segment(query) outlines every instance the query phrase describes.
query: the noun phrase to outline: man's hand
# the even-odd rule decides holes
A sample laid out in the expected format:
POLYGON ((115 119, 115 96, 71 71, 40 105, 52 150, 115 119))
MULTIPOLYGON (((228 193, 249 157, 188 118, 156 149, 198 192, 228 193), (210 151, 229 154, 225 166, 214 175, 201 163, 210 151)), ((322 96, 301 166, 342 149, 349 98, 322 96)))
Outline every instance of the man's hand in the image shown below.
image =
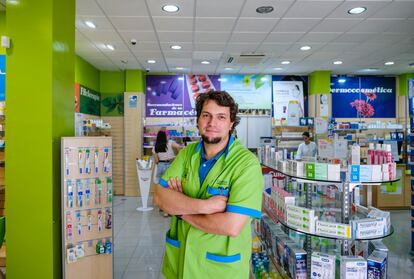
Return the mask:
POLYGON ((179 177, 173 178, 174 177, 170 177, 168 181, 168 185, 169 189, 177 191, 182 193, 183 191, 182 192, 181 182, 179 177))
POLYGON ((208 214, 221 213, 225 211, 227 204, 227 197, 221 196, 213 196, 206 200, 205 199, 205 203, 204 214, 208 214))

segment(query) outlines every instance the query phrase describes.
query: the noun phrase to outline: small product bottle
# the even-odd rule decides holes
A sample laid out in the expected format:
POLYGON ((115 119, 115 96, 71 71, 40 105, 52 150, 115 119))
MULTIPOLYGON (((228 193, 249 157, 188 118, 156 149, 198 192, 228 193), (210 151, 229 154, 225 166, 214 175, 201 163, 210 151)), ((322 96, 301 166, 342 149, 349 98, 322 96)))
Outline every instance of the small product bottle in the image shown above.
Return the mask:
POLYGON ((391 145, 387 144, 386 147, 386 151, 385 155, 386 159, 386 163, 392 163, 393 161, 392 153, 391 149, 391 145))
POLYGON ((375 156, 375 163, 373 164, 379 165, 377 164, 382 164, 381 156, 382 146, 382 145, 378 143, 377 145, 376 143, 375 156))
POLYGON ((369 143, 368 153, 367 160, 367 164, 370 165, 374 164, 375 162, 375 153, 374 148, 375 150, 374 143, 369 143))

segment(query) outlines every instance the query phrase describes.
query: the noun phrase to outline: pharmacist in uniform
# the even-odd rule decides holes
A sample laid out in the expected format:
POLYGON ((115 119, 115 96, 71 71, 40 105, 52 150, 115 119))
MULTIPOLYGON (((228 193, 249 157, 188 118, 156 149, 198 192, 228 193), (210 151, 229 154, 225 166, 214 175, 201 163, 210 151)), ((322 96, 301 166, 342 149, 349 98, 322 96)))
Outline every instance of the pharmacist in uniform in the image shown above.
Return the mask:
POLYGON ((166 235, 166 249, 162 268, 162 272, 167 279, 178 278, 249 278, 250 259, 252 246, 251 225, 252 218, 260 218, 263 186, 263 178, 260 165, 256 157, 231 135, 239 121, 236 115, 238 106, 226 91, 213 91, 198 95, 196 102, 197 124, 202 140, 197 143, 193 143, 181 150, 174 161, 164 174, 154 194, 154 202, 166 212, 173 215, 170 228, 166 235))
POLYGON ((301 160, 305 157, 311 157, 315 158, 317 154, 317 147, 315 143, 310 141, 310 136, 309 132, 305 131, 302 135, 304 142, 299 145, 296 156, 296 160, 301 160))

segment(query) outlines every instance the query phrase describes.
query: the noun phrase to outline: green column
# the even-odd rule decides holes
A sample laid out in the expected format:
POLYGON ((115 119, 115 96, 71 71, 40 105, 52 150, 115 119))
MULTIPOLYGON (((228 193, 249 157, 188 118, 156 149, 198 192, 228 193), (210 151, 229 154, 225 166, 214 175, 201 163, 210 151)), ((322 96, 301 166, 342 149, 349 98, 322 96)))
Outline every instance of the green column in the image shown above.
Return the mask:
POLYGON ((407 96, 408 94, 408 80, 412 78, 414 78, 414 73, 404 73, 406 74, 399 75, 398 78, 398 96, 407 96))
POLYGON ((125 75, 125 82, 126 86, 125 89, 126 92, 140 92, 144 93, 145 91, 145 75, 144 71, 140 70, 126 70, 125 75))
POLYGON ((317 94, 329 94, 330 92, 330 76, 331 72, 329 71, 314 71, 316 72, 312 72, 309 76, 309 93, 310 95, 317 94))
POLYGON ((7 50, 6 115, 6 176, 7 278, 61 278, 61 255, 60 170, 60 137, 74 135, 74 58, 75 0, 20 0, 12 4, 8 3, 6 20, 7 32, 11 39, 12 47, 7 50))

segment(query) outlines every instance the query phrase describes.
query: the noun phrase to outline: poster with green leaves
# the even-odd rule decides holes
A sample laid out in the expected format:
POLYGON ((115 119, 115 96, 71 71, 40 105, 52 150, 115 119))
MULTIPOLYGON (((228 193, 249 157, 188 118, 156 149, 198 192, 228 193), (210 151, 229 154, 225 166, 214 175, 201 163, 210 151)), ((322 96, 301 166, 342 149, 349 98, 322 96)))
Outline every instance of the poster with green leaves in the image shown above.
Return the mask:
POLYGON ((104 116, 123 116, 124 114, 124 97, 123 93, 115 93, 113 94, 102 94, 101 111, 101 115, 104 116))
POLYGON ((79 95, 80 101, 80 113, 88 114, 93 115, 100 116, 100 111, 101 95, 100 93, 93 90, 84 86, 80 85, 80 97, 79 95))

